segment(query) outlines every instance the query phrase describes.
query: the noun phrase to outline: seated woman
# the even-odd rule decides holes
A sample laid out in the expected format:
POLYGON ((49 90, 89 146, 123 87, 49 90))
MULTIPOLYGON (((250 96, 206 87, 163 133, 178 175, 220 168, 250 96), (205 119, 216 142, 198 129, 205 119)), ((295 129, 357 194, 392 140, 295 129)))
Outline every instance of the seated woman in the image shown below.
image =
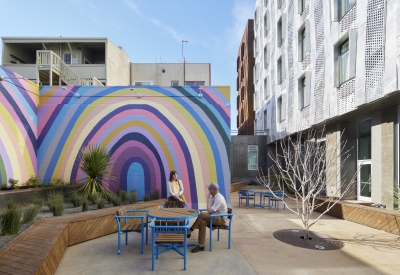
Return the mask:
POLYGON ((183 195, 184 190, 183 185, 181 180, 178 180, 178 174, 175 170, 171 170, 169 180, 167 184, 168 197, 168 201, 177 201, 184 204, 186 203, 186 201, 183 195))

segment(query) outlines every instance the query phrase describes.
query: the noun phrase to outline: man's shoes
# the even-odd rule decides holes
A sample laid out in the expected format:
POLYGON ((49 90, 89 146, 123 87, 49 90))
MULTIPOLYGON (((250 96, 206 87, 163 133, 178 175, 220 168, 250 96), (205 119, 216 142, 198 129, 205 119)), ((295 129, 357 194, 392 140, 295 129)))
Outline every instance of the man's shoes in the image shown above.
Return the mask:
POLYGON ((203 246, 201 247, 200 245, 196 245, 191 251, 193 253, 195 253, 200 251, 204 251, 205 249, 205 247, 203 246))
POLYGON ((190 238, 191 236, 192 230, 190 229, 187 231, 190 233, 187 233, 187 238, 190 238))

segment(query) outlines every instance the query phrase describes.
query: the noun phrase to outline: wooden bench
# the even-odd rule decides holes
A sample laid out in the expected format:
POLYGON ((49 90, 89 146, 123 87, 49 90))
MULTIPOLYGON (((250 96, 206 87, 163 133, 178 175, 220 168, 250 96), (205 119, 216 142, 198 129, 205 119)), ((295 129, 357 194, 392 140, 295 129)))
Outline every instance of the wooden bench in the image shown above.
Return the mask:
MULTIPOLYGON (((40 274, 55 274, 58 266, 68 246, 70 246, 93 239, 117 232, 117 226, 115 220, 115 213, 121 207, 113 207, 105 209, 90 211, 48 219, 38 221, 33 224, 0 250, 0 275, 12 275, 19 274, 23 275, 40 274)), ((128 209, 157 209, 165 201, 161 200, 139 203, 127 206, 128 209)))

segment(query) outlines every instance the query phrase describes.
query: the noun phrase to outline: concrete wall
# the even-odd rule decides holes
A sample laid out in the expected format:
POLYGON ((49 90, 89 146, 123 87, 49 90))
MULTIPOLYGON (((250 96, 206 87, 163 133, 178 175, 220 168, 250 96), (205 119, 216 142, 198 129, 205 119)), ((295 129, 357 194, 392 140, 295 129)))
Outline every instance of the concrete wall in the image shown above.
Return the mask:
POLYGON ((231 139, 231 178, 232 182, 238 182, 242 181, 246 182, 255 181, 257 182, 256 178, 259 174, 258 170, 248 170, 248 145, 258 145, 258 165, 266 175, 267 174, 268 164, 268 149, 266 136, 251 136, 239 135, 237 136, 232 136, 231 139))
MULTIPOLYGON (((154 85, 171 86, 171 81, 179 81, 179 86, 184 86, 183 75, 183 63, 132 63, 131 66, 132 73, 131 80, 131 85, 134 85, 134 82, 149 81, 154 85)), ((185 63, 185 81, 204 81, 206 86, 211 85, 211 63, 185 63)))
POLYGON ((394 132, 397 113, 397 108, 392 107, 373 113, 372 116, 372 142, 372 164, 371 187, 371 197, 373 202, 386 204, 388 209, 393 209, 393 186, 395 179, 395 173, 394 160, 395 156, 394 152, 395 138, 394 132))

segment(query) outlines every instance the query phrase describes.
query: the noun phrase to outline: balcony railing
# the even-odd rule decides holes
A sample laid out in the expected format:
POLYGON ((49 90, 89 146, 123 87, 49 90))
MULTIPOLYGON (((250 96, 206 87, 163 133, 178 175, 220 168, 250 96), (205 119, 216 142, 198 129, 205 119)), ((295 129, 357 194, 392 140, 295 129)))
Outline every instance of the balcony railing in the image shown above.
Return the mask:
POLYGON ((81 85, 84 86, 105 86, 95 77, 91 78, 82 78, 81 81, 81 85))

